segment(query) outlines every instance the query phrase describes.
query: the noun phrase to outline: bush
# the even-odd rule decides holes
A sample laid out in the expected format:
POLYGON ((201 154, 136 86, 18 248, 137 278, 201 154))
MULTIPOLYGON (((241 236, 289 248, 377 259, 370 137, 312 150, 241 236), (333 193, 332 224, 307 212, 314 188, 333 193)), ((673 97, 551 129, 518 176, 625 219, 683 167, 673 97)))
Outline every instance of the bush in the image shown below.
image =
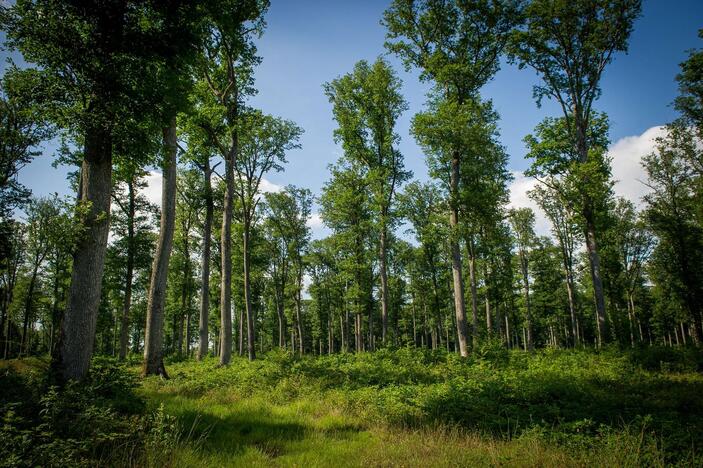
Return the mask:
POLYGON ((145 402, 135 391, 138 385, 137 377, 112 359, 95 358, 88 376, 82 382, 70 382, 62 388, 49 385, 45 374, 20 374, 9 367, 3 370, 0 379, 0 415, 2 422, 0 429, 0 466, 79 466, 145 464, 154 452, 168 454, 173 445, 170 441, 178 439, 178 430, 174 420, 170 420, 162 414, 146 414, 145 402))

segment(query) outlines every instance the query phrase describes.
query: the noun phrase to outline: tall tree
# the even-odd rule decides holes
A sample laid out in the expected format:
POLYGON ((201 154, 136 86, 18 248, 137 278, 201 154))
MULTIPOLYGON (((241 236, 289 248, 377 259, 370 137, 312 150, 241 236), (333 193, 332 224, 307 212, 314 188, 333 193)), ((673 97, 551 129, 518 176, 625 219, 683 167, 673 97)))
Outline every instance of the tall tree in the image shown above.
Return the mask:
POLYGON ((339 126, 335 131, 336 140, 341 141, 346 155, 364 165, 367 171, 377 219, 379 242, 379 275, 380 279, 382 340, 385 345, 388 326, 389 291, 388 286, 387 256, 389 231, 397 221, 393 206, 397 188, 410 177, 411 173, 404 170, 402 154, 395 147, 400 139, 394 129, 397 120, 403 111, 407 110, 407 103, 400 94, 401 82, 387 63, 379 58, 374 64, 370 65, 365 61, 358 62, 352 72, 325 85, 325 91, 333 106, 333 115, 339 126))
POLYGON ((62 341, 54 364, 63 379, 81 379, 88 370, 93 347, 97 310, 101 295, 101 282, 108 236, 114 131, 118 122, 143 119, 156 113, 165 95, 154 90, 168 91, 168 87, 160 86, 162 76, 154 74, 154 68, 167 62, 171 64, 193 45, 193 37, 187 27, 194 15, 188 2, 142 2, 138 4, 123 1, 106 4, 102 1, 62 2, 37 0, 17 2, 0 10, 0 22, 7 33, 9 46, 20 51, 26 61, 37 64, 46 82, 59 91, 51 101, 54 120, 69 131, 83 147, 79 194, 78 198, 82 206, 80 221, 84 227, 74 254, 72 280, 62 332, 62 341))
MULTIPOLYGON (((512 33, 510 53, 521 67, 530 66, 541 76, 544 84, 535 86, 534 91, 539 106, 544 97, 556 100, 562 109, 565 125, 575 162, 587 166, 594 158, 589 134, 592 128, 593 104, 601 94, 600 81, 604 69, 612 61, 614 53, 627 50, 627 44, 634 22, 641 12, 641 0, 575 0, 571 1, 549 0, 532 0, 524 10, 525 27, 512 33)), ((591 193, 584 192, 580 208, 585 222, 585 236, 595 297, 599 337, 606 338, 606 310, 597 240, 597 217, 591 193)), ((583 183, 587 185, 589 176, 588 171, 582 171, 583 183)))
POLYGON ((653 254, 656 264, 660 266, 654 281, 669 283, 671 295, 682 305, 694 326, 693 332, 699 343, 703 341, 703 274, 698 266, 703 260, 703 230, 695 215, 696 210, 695 193, 696 175, 689 162, 694 152, 700 154, 700 141, 693 136, 690 128, 675 125, 669 127, 667 135, 658 141, 655 152, 644 158, 643 164, 648 176, 647 184, 653 189, 645 198, 647 205, 646 215, 653 232, 659 237, 659 242, 653 254))
POLYGON ((252 307, 250 272, 250 237, 258 205, 261 198, 260 187, 264 175, 271 171, 281 171, 285 162, 286 151, 301 147, 297 142, 303 130, 292 122, 266 115, 258 111, 250 111, 241 117, 239 139, 239 156, 235 162, 236 178, 234 191, 239 201, 239 210, 238 217, 243 226, 243 255, 244 299, 247 322, 248 354, 250 360, 255 359, 255 342, 254 313, 252 307))
POLYGON ((199 71, 200 78, 193 97, 195 110, 194 121, 207 134, 211 148, 219 153, 224 161, 224 177, 225 185, 222 226, 220 233, 221 264, 220 307, 220 364, 227 365, 231 359, 232 341, 232 304, 231 300, 232 278, 232 250, 231 243, 235 188, 235 168, 240 152, 240 123, 246 97, 255 93, 253 86, 253 68, 260 62, 253 39, 261 35, 265 26, 263 16, 269 5, 268 0, 251 0, 241 1, 223 0, 212 2, 208 11, 211 20, 206 29, 208 38, 202 47, 199 71))
POLYGON ((534 227, 535 219, 534 212, 529 208, 520 208, 516 209, 511 209, 509 213, 509 218, 516 242, 523 285, 526 315, 526 346, 531 352, 534 348, 533 325, 533 321, 530 298, 529 264, 530 260, 530 251, 535 243, 535 238, 534 227))
MULTIPOLYGON (((507 42, 508 34, 519 20, 520 0, 423 1, 403 0, 394 0, 384 14, 383 23, 388 30, 386 48, 402 57, 407 67, 415 66, 421 69, 421 79, 434 82, 437 96, 455 111, 461 111, 464 105, 474 106, 479 89, 498 71, 500 56, 507 42)), ((456 321, 461 356, 468 356, 468 334, 464 296, 461 255, 459 245, 459 189, 461 168, 464 148, 455 140, 449 140, 443 144, 443 152, 449 163, 449 177, 450 233, 456 321)))
POLYGON ((573 211, 570 209, 569 202, 563 198, 563 193, 556 178, 550 178, 543 184, 539 185, 529 192, 529 196, 536 202, 546 215, 552 224, 552 231, 558 242, 561 253, 562 262, 565 278, 571 325, 571 334, 574 347, 579 345, 579 327, 576 306, 576 291, 575 268, 576 264, 575 253, 575 246, 579 233, 579 225, 576 221, 573 211))

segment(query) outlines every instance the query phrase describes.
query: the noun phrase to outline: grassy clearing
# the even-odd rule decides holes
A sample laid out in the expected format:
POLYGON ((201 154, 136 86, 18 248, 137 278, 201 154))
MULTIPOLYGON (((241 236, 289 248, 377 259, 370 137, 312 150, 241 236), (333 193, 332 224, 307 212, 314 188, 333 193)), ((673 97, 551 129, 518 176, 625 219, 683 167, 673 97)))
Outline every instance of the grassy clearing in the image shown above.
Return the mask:
POLYGON ((506 466, 656 466, 672 463, 695 466, 703 461, 699 456, 703 432, 703 379, 698 371, 698 353, 654 351, 645 354, 608 352, 599 354, 569 351, 543 351, 530 356, 489 347, 467 362, 449 354, 407 350, 377 352, 370 354, 299 358, 283 353, 271 353, 253 364, 239 358, 226 368, 218 367, 215 361, 173 363, 169 368, 172 380, 145 379, 141 392, 153 408, 163 404, 166 413, 175 416, 191 442, 177 445, 173 455, 174 464, 181 466, 448 466, 506 466))

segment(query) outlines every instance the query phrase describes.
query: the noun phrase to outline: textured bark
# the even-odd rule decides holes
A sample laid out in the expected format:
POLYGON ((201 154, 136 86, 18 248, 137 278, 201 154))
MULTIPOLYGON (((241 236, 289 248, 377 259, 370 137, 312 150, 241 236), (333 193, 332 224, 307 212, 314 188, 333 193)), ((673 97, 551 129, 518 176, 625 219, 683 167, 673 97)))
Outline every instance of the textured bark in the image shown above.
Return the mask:
POLYGON ((151 280, 148 298, 145 338, 143 375, 160 375, 168 378, 163 362, 163 335, 164 313, 167 284, 168 268, 173 241, 175 224, 177 143, 176 138, 176 120, 173 116, 170 126, 164 129, 163 134, 164 147, 166 153, 163 168, 162 207, 159 236, 152 268, 151 280))
POLYGON ((233 145, 228 156, 225 161, 225 191, 223 209, 223 217, 221 233, 221 281, 220 304, 220 365, 228 365, 231 359, 232 343, 231 278, 232 273, 231 250, 231 239, 233 208, 234 186, 234 159, 236 155, 236 145, 233 145))
POLYGON ((256 355, 255 344, 255 339, 254 318, 251 297, 250 270, 249 246, 250 224, 250 220, 245 219, 244 226, 244 240, 243 244, 244 270, 244 291, 246 312, 247 324, 247 345, 248 357, 250 361, 255 359, 256 355))
MULTIPOLYGON (((450 246, 452 262, 452 270, 456 323, 460 354, 463 358, 468 356, 468 333, 464 295, 464 287, 462 275, 462 267, 461 254, 459 244, 457 237, 458 233, 458 209, 454 200, 450 209, 450 246)), ((458 198, 459 170, 459 157, 456 153, 452 158, 451 165, 450 188, 450 197, 454 198, 458 198)))
POLYGON ((387 235, 385 225, 381 228, 379 244, 379 269, 381 285, 381 311, 382 333, 382 341, 384 345, 386 345, 388 324, 388 302, 389 294, 388 287, 387 264, 387 238, 386 240, 387 235))
POLYGON ((201 275, 200 307, 199 322, 199 345, 197 359, 201 360, 208 354, 209 334, 208 328, 209 322, 210 292, 210 265, 211 249, 212 225, 214 213, 214 204, 210 178, 211 174, 209 159, 206 156, 203 173, 204 177, 205 199, 205 207, 206 209, 203 227, 203 239, 202 252, 201 275))
POLYGON ((19 353, 20 357, 24 351, 25 356, 29 353, 29 342, 27 334, 28 332, 28 326, 30 318, 34 292, 35 288, 39 265, 39 262, 36 258, 30 279, 30 280, 25 301, 25 305, 23 321, 23 331, 19 353))
POLYGON ((475 263, 476 261, 475 251, 473 241, 470 237, 466 240, 469 257, 469 276, 471 296, 472 316, 472 337, 473 345, 477 347, 478 341, 478 305, 477 290, 476 267, 475 263))
POLYGON ((526 332, 523 328, 524 341, 525 349, 530 351, 534 350, 531 309, 529 288, 528 265, 527 253, 521 249, 519 254, 520 256, 520 260, 526 308, 526 332))
POLYGON ((94 345, 97 316, 101 293, 102 280, 109 228, 112 164, 112 141, 110 131, 102 128, 90 128, 85 135, 84 158, 81 169, 79 196, 79 201, 87 207, 86 212, 81 220, 84 230, 76 245, 73 256, 73 266, 71 282, 64 319, 62 324, 57 355, 54 360, 54 367, 61 378, 78 380, 85 376, 89 368, 94 345))
POLYGON ((119 359, 122 360, 126 359, 129 331, 129 318, 131 305, 133 281, 134 261, 135 252, 134 251, 134 229, 136 206, 136 196, 135 192, 134 181, 131 179, 128 183, 128 207, 127 220, 128 224, 127 241, 127 260, 125 280, 125 292, 121 320, 119 351, 119 359))
POLYGON ((597 345, 600 349, 606 338, 607 331, 605 300, 600 268, 600 258, 598 252, 596 240, 596 231, 594 219, 594 214, 590 208, 584 209, 584 218, 586 222, 586 246, 589 260, 591 276, 593 285, 596 310, 597 336, 597 345))
POLYGON ((299 256, 299 261, 297 273, 297 286, 295 294, 296 312, 296 318, 297 330, 299 338, 299 351, 301 355, 304 353, 304 339, 302 321, 302 301, 301 294, 302 290, 303 274, 303 267, 299 256))

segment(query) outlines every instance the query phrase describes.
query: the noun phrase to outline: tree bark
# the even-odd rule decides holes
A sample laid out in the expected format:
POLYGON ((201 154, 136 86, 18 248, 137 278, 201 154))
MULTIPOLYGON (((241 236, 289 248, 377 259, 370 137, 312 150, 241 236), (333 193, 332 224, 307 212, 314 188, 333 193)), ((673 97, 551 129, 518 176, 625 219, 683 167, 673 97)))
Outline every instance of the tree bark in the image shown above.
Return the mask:
POLYGON ((84 377, 88 371, 94 345, 98 308, 100 302, 102 281, 109 228, 112 164, 112 137, 109 129, 94 127, 88 129, 85 135, 84 158, 81 168, 79 201, 86 209, 81 223, 84 228, 74 250, 71 282, 64 319, 62 324, 57 356, 53 359, 53 366, 62 379, 67 380, 71 379, 78 380, 84 377))
POLYGON ((451 201, 449 222, 451 231, 450 236, 450 246, 452 262, 452 269, 455 309, 457 332, 459 344, 459 349, 461 357, 468 357, 468 333, 464 295, 464 287, 462 275, 462 266, 461 255, 458 238, 458 209, 456 205, 458 197, 460 172, 460 163, 459 156, 456 152, 452 158, 451 164, 450 187, 450 195, 451 201))
POLYGON ((472 316, 472 337, 473 345, 477 347, 478 341, 478 306, 476 272, 475 259, 476 261, 475 251, 473 241, 469 236, 466 241, 468 253, 469 253, 469 276, 471 296, 472 316))
POLYGON ((244 226, 243 257, 244 269, 244 290, 247 324, 247 348, 249 361, 253 361, 256 357, 254 319, 251 297, 250 270, 249 246, 250 227, 250 220, 245 215, 244 226))
POLYGON ((384 222, 380 232, 379 249, 379 264, 381 287, 381 311, 382 333, 382 341, 384 345, 386 345, 388 324, 388 300, 389 294, 388 287, 387 264, 387 234, 385 224, 384 222))
POLYGON ((591 276, 593 285, 596 310, 597 334, 597 342, 598 348, 602 347, 603 343, 606 338, 606 317, 605 300, 600 269, 600 260, 596 240, 596 233, 594 215, 591 208, 587 206, 584 212, 584 218, 586 222, 586 244, 590 267, 591 276))
POLYGON ((199 326, 199 345, 197 359, 201 360, 208 354, 209 336, 209 331, 210 285, 210 265, 211 249, 212 225, 214 213, 214 204, 211 183, 211 172, 209 157, 205 157, 204 170, 203 169, 205 194, 205 206, 206 210, 203 228, 203 240, 201 266, 201 280, 200 303, 199 326))
POLYGON ((297 328, 299 339, 299 351, 301 355, 304 353, 304 340, 303 336, 302 313, 302 302, 301 295, 302 287, 303 271, 303 267, 301 263, 299 257, 299 261, 297 275, 297 287, 295 296, 296 308, 296 316, 297 328))
POLYGON ((165 154, 163 169, 162 207, 159 236, 152 268, 151 281, 148 297, 143 370, 143 375, 158 375, 169 378, 163 363, 163 330, 169 261, 172 248, 175 224, 177 151, 176 128, 176 118, 172 117, 169 127, 163 129, 163 138, 165 154))
POLYGON ((119 349, 119 360, 125 360, 127 352, 129 327, 129 318, 131 305, 133 281, 134 261, 135 252, 134 251, 134 238, 135 234, 134 230, 136 207, 136 198, 134 180, 128 180, 128 207, 127 220, 128 224, 127 241, 127 261, 125 279, 125 293, 122 312, 121 323, 119 349))
POLYGON ((530 351, 534 350, 532 323, 531 309, 529 289, 528 264, 527 256, 525 252, 521 250, 520 253, 520 259, 523 281, 526 309, 526 332, 523 328, 523 332, 525 339, 525 349, 530 351))
POLYGON ((221 280, 220 303, 221 324, 220 331, 220 365, 228 365, 231 359, 232 341, 231 278, 232 273, 231 250, 231 239, 234 189, 234 165, 236 156, 237 145, 233 144, 225 161, 225 191, 223 207, 223 217, 221 233, 221 280))

